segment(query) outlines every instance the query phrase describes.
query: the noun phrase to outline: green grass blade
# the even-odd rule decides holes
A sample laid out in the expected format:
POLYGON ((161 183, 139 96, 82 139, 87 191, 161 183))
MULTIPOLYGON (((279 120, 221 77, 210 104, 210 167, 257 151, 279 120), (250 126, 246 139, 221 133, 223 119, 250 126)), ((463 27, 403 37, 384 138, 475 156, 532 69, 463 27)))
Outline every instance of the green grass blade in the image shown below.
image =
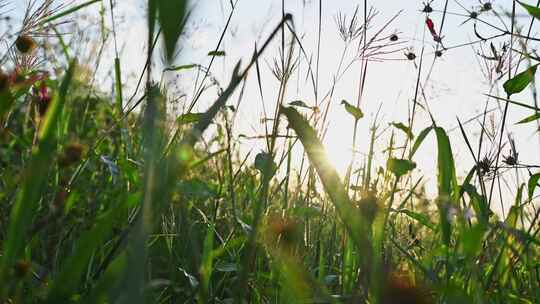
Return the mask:
POLYGON ((101 2, 103 0, 91 0, 63 11, 48 18, 47 18, 40 23, 40 25, 46 24, 64 17, 76 12, 88 6, 98 2, 101 2))
POLYGON ((361 217, 358 211, 354 209, 345 188, 336 171, 329 162, 325 150, 315 131, 303 117, 293 107, 281 107, 281 113, 287 117, 290 126, 297 134, 302 143, 311 163, 315 168, 323 184, 325 190, 336 208, 338 213, 356 244, 362 251, 368 247, 364 247, 367 235, 366 229, 364 226, 365 222, 361 217))
MULTIPOLYGON (((48 172, 53 161, 56 144, 57 127, 59 123, 63 107, 66 100, 66 96, 72 80, 75 64, 71 63, 65 75, 58 91, 55 95, 43 123, 38 135, 39 141, 38 146, 33 149, 30 163, 26 169, 24 181, 11 211, 7 236, 3 244, 4 251, 2 257, 0 265, 0 286, 6 286, 5 282, 9 279, 9 273, 14 263, 21 255, 27 241, 28 228, 32 226, 31 223, 38 209, 40 200, 47 178, 48 172)), ((0 298, 5 290, 0 289, 0 298)))
POLYGON ((94 228, 82 234, 75 244, 75 250, 67 259, 64 263, 60 272, 53 284, 48 299, 48 303, 59 303, 63 301, 67 301, 71 296, 77 293, 80 279, 87 266, 87 264, 96 249, 101 247, 108 237, 112 235, 113 229, 127 211, 126 204, 120 203, 120 204, 97 219, 94 228))

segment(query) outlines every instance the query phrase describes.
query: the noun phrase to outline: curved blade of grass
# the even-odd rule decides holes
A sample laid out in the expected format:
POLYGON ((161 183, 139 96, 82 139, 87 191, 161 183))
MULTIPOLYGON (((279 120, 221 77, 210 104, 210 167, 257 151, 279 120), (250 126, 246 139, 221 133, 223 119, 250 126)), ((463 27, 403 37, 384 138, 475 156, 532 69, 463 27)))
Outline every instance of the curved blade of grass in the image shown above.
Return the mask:
POLYGON ((433 128, 434 127, 427 127, 427 128, 421 131, 416 140, 410 152, 409 158, 412 158, 417 151, 420 146, 429 133, 433 128))
POLYGON ((324 148, 315 131, 303 117, 293 107, 281 107, 279 111, 287 117, 290 127, 296 132, 306 152, 311 163, 315 168, 323 184, 325 190, 329 196, 351 236, 355 241, 360 250, 364 250, 369 247, 362 247, 365 243, 367 232, 364 226, 365 223, 358 212, 354 210, 344 185, 341 181, 336 171, 329 162, 324 148))
POLYGON ((539 187, 538 183, 540 179, 540 173, 536 173, 529 178, 528 185, 528 197, 529 201, 532 200, 533 195, 536 187, 539 187))
POLYGON ((438 154, 438 185, 439 195, 445 195, 449 197, 453 194, 458 196, 459 192, 458 185, 455 170, 455 166, 450 142, 445 130, 439 127, 436 127, 435 130, 437 138, 438 154))
POLYGON ((451 233, 452 227, 448 215, 452 204, 456 202, 459 195, 459 189, 455 172, 455 167, 450 142, 446 132, 441 127, 435 127, 436 137, 437 137, 438 157, 437 165, 438 169, 438 177, 437 175, 439 197, 444 201, 440 201, 439 212, 440 224, 442 233, 443 243, 448 246, 450 243, 451 233))
POLYGON ((40 199, 44 189, 50 167, 53 162, 55 149, 57 127, 60 120, 62 111, 73 76, 75 64, 71 63, 65 75, 58 91, 55 95, 46 115, 38 136, 39 140, 38 146, 33 148, 31 160, 26 169, 24 181, 11 210, 9 225, 6 239, 3 243, 4 250, 0 264, 0 296, 1 299, 8 279, 10 270, 17 259, 21 255, 27 240, 28 228, 32 226, 31 223, 38 209, 40 199))
POLYGON ((519 93, 525 89, 534 79, 537 69, 538 65, 534 65, 529 68, 523 72, 518 74, 511 79, 505 82, 503 86, 506 93, 510 96, 514 94, 519 93))

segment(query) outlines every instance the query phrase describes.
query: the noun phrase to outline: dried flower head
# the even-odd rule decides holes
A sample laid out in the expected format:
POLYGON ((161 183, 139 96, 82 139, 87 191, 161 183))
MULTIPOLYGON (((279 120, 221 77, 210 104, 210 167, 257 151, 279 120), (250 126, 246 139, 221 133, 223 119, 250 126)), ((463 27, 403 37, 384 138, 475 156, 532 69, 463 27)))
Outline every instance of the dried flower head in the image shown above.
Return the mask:
POLYGON ((15 40, 15 45, 18 51, 23 54, 28 54, 34 50, 36 49, 37 45, 35 41, 31 36, 27 35, 21 35, 15 40))
POLYGON ((431 7, 431 3, 435 0, 430 0, 432 1, 424 2, 423 1, 424 8, 423 6, 422 12, 427 13, 431 13, 433 12, 433 8, 431 7))
POLYGON ((412 61, 416 59, 416 54, 414 52, 410 51, 408 52, 406 52, 405 55, 407 59, 412 61))
POLYGON ((487 174, 491 171, 491 167, 493 160, 491 159, 487 156, 486 156, 480 161, 479 161, 477 165, 479 170, 482 175, 486 175, 487 174))
POLYGON ((64 149, 63 153, 59 159, 59 165, 62 167, 68 167, 80 161, 84 152, 85 148, 82 144, 75 142, 68 144, 64 149))
POLYGON ((25 260, 18 260, 15 264, 14 271, 15 269, 15 276, 18 278, 24 278, 29 271, 31 266, 29 262, 25 260))
POLYGON ((483 12, 492 10, 493 8, 492 2, 488 2, 490 1, 483 3, 482 4, 481 11, 483 11, 483 12))

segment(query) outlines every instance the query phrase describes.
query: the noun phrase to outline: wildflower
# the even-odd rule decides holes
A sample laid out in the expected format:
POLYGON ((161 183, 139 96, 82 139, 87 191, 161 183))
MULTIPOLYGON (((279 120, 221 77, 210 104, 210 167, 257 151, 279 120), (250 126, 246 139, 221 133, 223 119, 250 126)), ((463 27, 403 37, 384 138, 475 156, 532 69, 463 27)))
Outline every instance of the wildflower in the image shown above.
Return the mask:
POLYGON ((442 40, 442 38, 437 34, 434 23, 429 17, 427 18, 426 19, 426 24, 434 40, 434 41, 439 42, 443 41, 442 40))
POLYGON ((23 54, 27 54, 33 51, 37 46, 36 42, 34 40, 31 36, 23 34, 16 39, 15 44, 16 47, 19 52, 23 54))
POLYGON ((472 220, 474 217, 474 211, 469 207, 465 208, 465 209, 463 213, 464 218, 467 220, 472 220))
POLYGON ((52 98, 46 85, 44 82, 42 82, 37 95, 36 101, 38 109, 39 115, 43 117, 46 113, 51 103, 52 99, 52 98))

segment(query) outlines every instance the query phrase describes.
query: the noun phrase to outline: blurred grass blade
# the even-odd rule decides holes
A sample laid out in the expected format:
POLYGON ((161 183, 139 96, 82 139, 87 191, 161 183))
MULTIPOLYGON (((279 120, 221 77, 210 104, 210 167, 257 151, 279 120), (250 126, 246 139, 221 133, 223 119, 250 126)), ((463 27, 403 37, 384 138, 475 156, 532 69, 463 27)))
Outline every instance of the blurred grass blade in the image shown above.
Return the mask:
POLYGON ((412 158, 415 154, 429 133, 433 128, 434 127, 427 127, 427 128, 421 131, 416 140, 414 143, 409 155, 409 158, 412 158))
POLYGON ((72 62, 69 67, 61 83, 59 90, 55 95, 46 115, 38 136, 39 145, 33 149, 31 160, 25 170, 24 180, 15 202, 11 210, 9 225, 6 238, 3 243, 3 254, 1 259, 0 270, 0 298, 2 297, 4 292, 3 288, 6 287, 10 271, 15 262, 20 256, 27 242, 27 234, 39 206, 39 202, 47 180, 50 167, 53 162, 56 145, 56 141, 57 127, 60 120, 63 107, 66 100, 66 96, 72 80, 75 67, 75 63, 72 62))
POLYGON ((515 1, 517 2, 524 8, 525 8, 530 15, 539 20, 540 20, 540 8, 530 5, 526 4, 521 1, 515 1))
POLYGON ((123 115, 123 95, 122 88, 121 69, 120 60, 117 56, 115 59, 115 83, 116 97, 115 102, 116 100, 116 108, 118 115, 123 115))
POLYGON ((167 60, 171 62, 175 54, 176 45, 182 32, 185 20, 187 1, 185 0, 170 0, 164 1, 157 1, 158 18, 163 35, 165 47, 165 52, 167 60))
POLYGON ((59 13, 48 18, 47 18, 40 23, 42 25, 51 22, 69 15, 74 13, 80 10, 85 7, 93 4, 99 2, 103 1, 101 0, 91 0, 66 10, 59 13))

